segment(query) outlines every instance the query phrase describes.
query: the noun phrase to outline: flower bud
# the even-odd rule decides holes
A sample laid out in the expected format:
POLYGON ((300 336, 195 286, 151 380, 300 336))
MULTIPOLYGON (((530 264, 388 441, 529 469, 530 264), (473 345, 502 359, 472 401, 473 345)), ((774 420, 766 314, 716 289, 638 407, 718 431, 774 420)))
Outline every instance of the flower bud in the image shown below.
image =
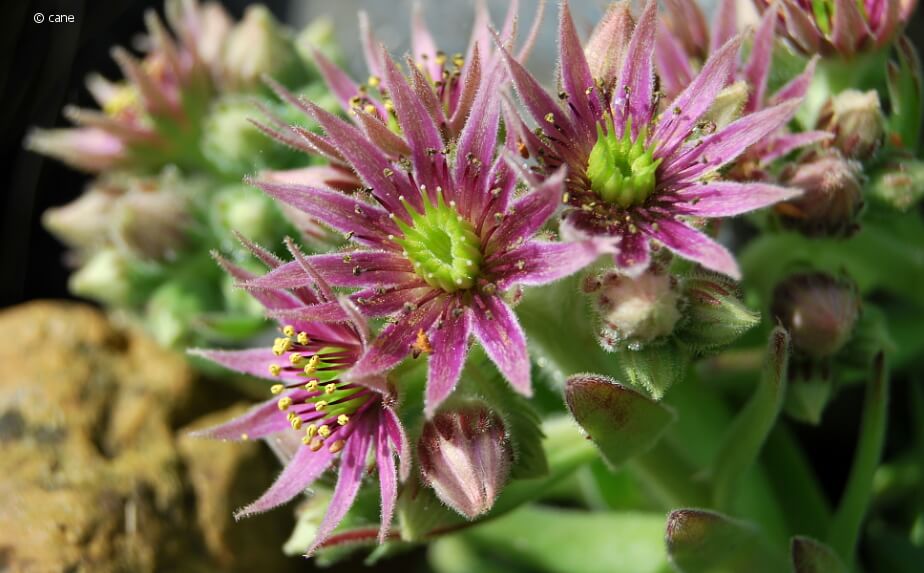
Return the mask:
POLYGON ((738 285, 726 276, 701 269, 684 280, 682 291, 687 304, 684 314, 684 318, 677 330, 677 338, 695 350, 708 350, 726 346, 734 341, 746 331, 759 323, 760 314, 747 308, 741 300, 738 285))
POLYGON ((95 300, 106 304, 118 306, 128 304, 132 296, 131 261, 116 249, 108 248, 96 253, 91 257, 74 273, 70 276, 68 284, 69 289, 74 295, 95 300))
POLYGON ((621 346, 638 347, 671 334, 681 315, 678 308, 679 296, 675 278, 655 267, 637 277, 629 277, 610 270, 585 285, 585 291, 593 293, 596 310, 601 322, 600 342, 610 352, 621 346))
POLYGON ((862 160, 870 159, 882 145, 885 129, 885 119, 882 113, 879 97, 875 90, 864 92, 850 89, 833 96, 823 106, 816 127, 834 133, 834 144, 846 157, 862 160))
POLYGON ((444 503, 470 520, 489 511, 508 478, 512 456, 512 450, 500 417, 479 402, 471 402, 448 411, 440 412, 424 426, 418 445, 418 456, 424 482, 431 487, 444 503))
POLYGON ((340 58, 340 51, 336 39, 336 28, 332 20, 325 17, 313 19, 309 24, 299 31, 294 40, 297 53, 307 65, 314 66, 314 50, 319 51, 329 59, 336 60, 340 58))
POLYGON ((908 158, 903 158, 888 165, 874 177, 870 189, 873 196, 902 211, 906 211, 918 202, 924 195, 924 161, 908 158))
POLYGON ((248 7, 242 20, 229 34, 224 54, 224 69, 229 87, 240 91, 260 88, 263 74, 268 75, 284 85, 296 85, 305 79, 305 74, 289 32, 278 23, 268 9, 260 4, 248 7))
POLYGON ((669 388, 675 383, 680 381, 685 374, 688 362, 688 351, 681 347, 675 339, 671 338, 646 345, 639 348, 628 347, 620 353, 619 358, 625 379, 635 386, 647 390, 651 397, 656 400, 660 400, 669 388))
POLYGON ((855 286, 846 279, 839 279, 824 273, 794 274, 778 284, 774 290, 771 307, 772 314, 790 332, 794 348, 814 358, 824 358, 832 355, 841 349, 851 336, 860 311, 860 303, 855 286))
POLYGON ((110 230, 115 244, 137 257, 144 259, 163 260, 172 258, 176 252, 186 242, 186 234, 191 222, 186 197, 177 187, 171 186, 161 187, 156 183, 145 181, 137 181, 119 199, 113 210, 110 230))
POLYGON ((146 324, 149 331, 160 344, 167 347, 180 346, 188 341, 194 322, 205 312, 217 308, 213 286, 198 280, 186 280, 174 279, 159 286, 152 294, 147 303, 145 311, 146 324))
POLYGON ((260 111, 250 97, 238 96, 225 96, 214 103, 205 119, 202 141, 202 151, 208 161, 222 172, 236 179, 269 166, 284 166, 290 162, 294 152, 286 147, 278 144, 266 136, 250 121, 261 116, 260 111))
POLYGON ((849 235, 857 229, 856 217, 863 204, 860 166, 857 162, 846 159, 836 153, 812 156, 784 170, 782 180, 785 185, 803 190, 803 195, 789 201, 778 203, 775 208, 784 226, 796 229, 810 236, 823 235, 849 235))
POLYGON ((104 245, 107 241, 111 215, 121 193, 101 185, 95 185, 72 202, 62 206, 50 208, 42 214, 42 225, 57 238, 71 248, 81 250, 87 250, 104 245))

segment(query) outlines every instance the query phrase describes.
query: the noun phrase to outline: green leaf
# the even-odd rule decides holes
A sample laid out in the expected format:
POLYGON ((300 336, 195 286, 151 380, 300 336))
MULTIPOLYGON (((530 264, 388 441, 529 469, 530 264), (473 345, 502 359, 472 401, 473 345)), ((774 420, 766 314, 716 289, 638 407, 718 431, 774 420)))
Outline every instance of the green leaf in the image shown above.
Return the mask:
POLYGON ((569 378, 566 383, 566 400, 571 413, 600 451, 611 468, 616 468, 634 456, 651 448, 675 418, 673 411, 661 404, 607 377, 596 375, 577 375, 569 378))
POLYGON ((792 539, 791 546, 792 562, 794 573, 850 573, 846 566, 831 548, 816 540, 807 537, 797 536, 792 539))
POLYGON ((772 546, 754 525, 711 511, 692 509, 680 509, 672 512, 668 518, 666 539, 669 556, 676 569, 683 573, 778 573, 789 570, 787 560, 782 551, 772 546))
POLYGON ((646 389, 655 400, 660 400, 668 389, 683 378, 689 358, 686 350, 679 345, 673 337, 661 343, 648 345, 638 350, 625 350, 619 353, 620 362, 625 376, 628 382, 635 386, 646 389))
POLYGON ((892 111, 890 119, 890 127, 899 138, 902 146, 913 153, 917 151, 922 121, 922 99, 924 92, 922 85, 922 68, 914 46, 908 38, 903 36, 895 44, 899 63, 889 62, 887 72, 887 81, 892 111))
POLYGON ((665 573, 670 570, 663 547, 662 514, 633 512, 591 512, 533 506, 527 506, 502 518, 462 534, 463 538, 487 561, 507 562, 515 565, 510 570, 552 573, 665 573))
POLYGON ((743 475, 756 461, 761 449, 779 414, 786 390, 790 337, 782 327, 777 327, 771 332, 765 365, 759 382, 751 398, 729 427, 713 466, 714 488, 714 499, 717 506, 728 510, 734 501, 738 483, 743 475))

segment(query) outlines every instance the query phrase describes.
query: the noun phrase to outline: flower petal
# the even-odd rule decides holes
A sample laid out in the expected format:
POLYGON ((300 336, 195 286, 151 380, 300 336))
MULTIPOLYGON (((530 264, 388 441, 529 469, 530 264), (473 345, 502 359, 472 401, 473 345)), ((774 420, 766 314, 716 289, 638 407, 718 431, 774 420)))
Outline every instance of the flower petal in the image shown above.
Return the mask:
POLYGON ((251 408, 245 413, 219 425, 192 432, 192 436, 212 439, 237 441, 259 439, 275 433, 287 430, 291 430, 291 426, 285 415, 281 414, 276 398, 261 403, 251 408))
POLYGON ((870 35, 870 30, 857 2, 853 0, 834 0, 832 20, 832 42, 839 51, 846 54, 852 54, 870 35))
MULTIPOLYGON (((341 521, 353 504, 361 484, 366 465, 366 459, 373 438, 376 432, 375 425, 377 418, 373 413, 368 413, 356 421, 357 425, 346 441, 338 469, 338 480, 326 513, 318 529, 314 540, 305 555, 310 555, 326 540, 341 521)), ((330 449, 323 446, 316 454, 330 449)))
POLYGON ((495 251, 503 251, 520 241, 532 237, 546 222, 550 218, 561 203, 561 199, 564 188, 566 169, 562 167, 553 173, 532 190, 513 203, 489 241, 489 248, 495 251))
POLYGON ((680 42, 666 26, 660 26, 656 38, 655 59, 660 75, 662 88, 670 98, 676 97, 683 89, 687 87, 696 75, 690 63, 689 56, 684 50, 680 42))
MULTIPOLYGON (((231 370, 269 380, 278 381, 288 379, 287 371, 283 371, 280 377, 274 377, 269 372, 269 365, 280 363, 280 358, 274 354, 268 345, 266 348, 258 348, 239 350, 227 350, 189 349, 189 354, 207 359, 231 370)), ((293 372, 292 377, 297 380, 302 379, 293 372)))
POLYGON ((458 383, 468 350, 468 340, 472 322, 470 310, 462 306, 445 310, 443 315, 442 324, 432 331, 430 342, 433 350, 429 357, 425 405, 425 412, 428 417, 432 416, 436 409, 449 395, 458 383))
POLYGON ((399 469, 398 474, 401 481, 406 480, 410 474, 410 447, 406 434, 398 416, 389 405, 383 403, 383 408, 381 412, 384 426, 388 434, 389 439, 397 452, 399 463, 399 469))
POLYGON ((753 41, 751 52, 744 73, 745 77, 751 89, 748 101, 744 109, 746 113, 754 112, 763 106, 772 61, 775 35, 774 34, 777 21, 777 5, 775 2, 763 15, 753 41))
POLYGON ((728 250, 704 234, 678 221, 669 219, 658 220, 658 229, 647 228, 648 232, 672 251, 684 258, 697 262, 707 268, 724 274, 737 280, 741 275, 737 262, 728 250))
POLYGON ((271 486, 259 499, 240 509, 235 514, 235 520, 255 514, 264 512, 287 502, 304 491, 312 483, 331 465, 333 456, 326 447, 315 452, 306 446, 298 449, 293 460, 289 463, 271 486))
POLYGON ((614 91, 612 105, 615 124, 619 130, 631 117, 633 137, 637 135, 640 129, 648 124, 653 112, 654 69, 653 64, 653 56, 657 23, 657 0, 647 0, 644 10, 635 29, 626 52, 626 57, 614 91))
POLYGON ((514 388, 518 392, 526 396, 531 396, 530 365, 524 333, 516 317, 510 308, 500 297, 481 295, 475 298, 472 309, 474 332, 489 357, 495 364, 501 373, 514 388))
POLYGON ((384 420, 384 411, 377 414, 382 418, 379 422, 376 434, 375 455, 377 468, 379 476, 381 507, 380 527, 378 537, 379 543, 383 543, 386 539, 393 519, 397 496, 397 477, 393 450, 390 443, 384 420))
POLYGON ((762 208, 780 201, 787 200, 802 194, 801 190, 769 184, 725 181, 715 181, 700 185, 693 185, 677 193, 677 197, 682 197, 684 203, 674 206, 683 213, 703 217, 716 217, 733 216, 762 208))
POLYGON ((713 53, 728 42, 732 38, 737 35, 737 0, 720 0, 720 5, 716 8, 714 18, 712 25, 712 34, 710 40, 709 52, 713 53))
POLYGON ((592 77, 602 80, 605 86, 609 87, 615 83, 618 70, 622 67, 624 57, 634 25, 628 2, 612 2, 601 20, 594 29, 586 45, 585 52, 592 77))
POLYGON ((614 261, 621 273, 631 277, 639 276, 642 273, 649 267, 651 254, 650 237, 647 233, 641 231, 633 233, 624 233, 621 237, 618 250, 614 257, 614 261))
POLYGON ((587 91, 595 86, 586 57, 572 19, 568 2, 564 0, 561 5, 559 28, 559 69, 563 89, 567 97, 567 103, 575 117, 575 125, 584 127, 582 136, 595 139, 595 123, 601 112, 596 94, 589 97, 587 91))
POLYGON ((499 277, 496 281, 498 288, 505 289, 515 285, 542 285, 561 279, 574 273, 593 263, 601 254, 615 250, 607 245, 615 243, 615 239, 597 238, 568 242, 544 242, 532 241, 520 247, 499 255, 488 261, 488 268, 491 273, 499 277))

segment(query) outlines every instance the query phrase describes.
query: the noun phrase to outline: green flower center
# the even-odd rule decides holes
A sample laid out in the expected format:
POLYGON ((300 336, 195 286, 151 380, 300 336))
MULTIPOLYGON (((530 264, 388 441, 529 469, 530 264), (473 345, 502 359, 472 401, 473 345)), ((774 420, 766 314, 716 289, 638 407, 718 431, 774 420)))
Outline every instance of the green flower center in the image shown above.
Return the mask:
POLYGON ((403 237, 396 237, 392 239, 403 248, 416 273, 430 285, 450 293, 472 287, 479 274, 482 257, 480 240, 472 225, 458 214, 453 203, 445 204, 441 192, 435 205, 430 200, 427 193, 423 193, 424 212, 419 214, 403 197, 401 200, 413 220, 410 225, 397 217, 391 216, 403 233, 403 237))
POLYGON ((643 128, 634 141, 631 132, 631 121, 627 121, 622 137, 617 139, 615 127, 611 115, 606 115, 607 130, 605 134, 601 125, 597 126, 598 138, 589 156, 587 170, 592 190, 606 202, 615 203, 624 208, 642 203, 654 191, 656 184, 656 170, 662 160, 653 158, 654 144, 646 147, 647 129, 643 128))

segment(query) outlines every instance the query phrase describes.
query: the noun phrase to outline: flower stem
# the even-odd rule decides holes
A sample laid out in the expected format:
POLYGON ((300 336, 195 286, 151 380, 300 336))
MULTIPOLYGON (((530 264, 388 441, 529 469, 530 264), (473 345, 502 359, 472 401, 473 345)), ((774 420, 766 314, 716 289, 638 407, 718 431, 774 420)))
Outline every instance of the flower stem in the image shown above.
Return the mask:
POLYGON ((853 562, 857 540, 872 492, 873 478, 881 457, 887 424, 888 376, 883 355, 881 351, 874 360, 873 373, 866 390, 859 440, 845 491, 834 516, 829 536, 829 543, 848 564, 853 562))

